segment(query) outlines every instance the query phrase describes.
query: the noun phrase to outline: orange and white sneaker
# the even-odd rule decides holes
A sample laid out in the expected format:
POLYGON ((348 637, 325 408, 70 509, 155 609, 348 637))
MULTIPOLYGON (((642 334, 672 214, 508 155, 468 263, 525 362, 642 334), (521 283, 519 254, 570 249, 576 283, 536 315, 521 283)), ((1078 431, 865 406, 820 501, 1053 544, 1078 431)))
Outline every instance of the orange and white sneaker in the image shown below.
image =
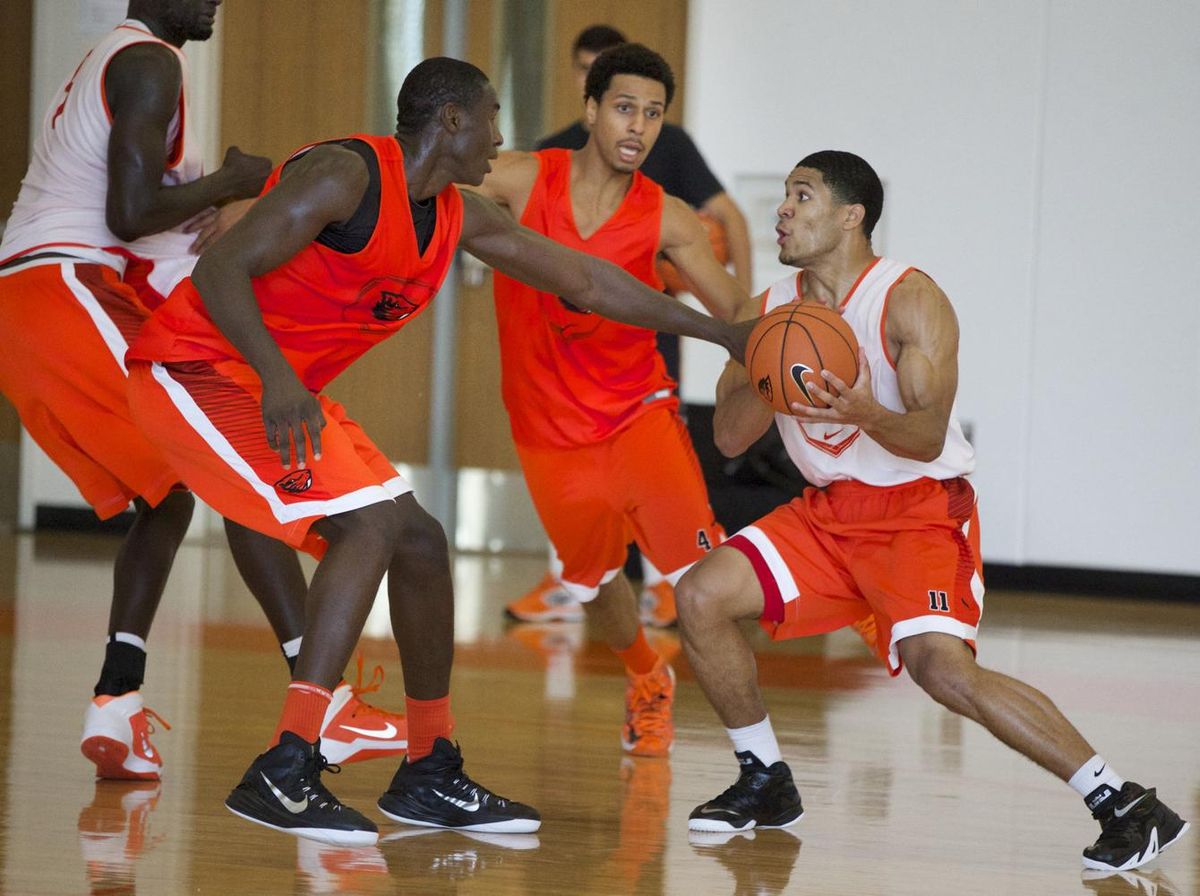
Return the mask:
POLYGON ((119 696, 104 695, 93 699, 87 709, 80 752, 96 765, 97 777, 107 779, 158 780, 162 769, 162 759, 149 738, 156 731, 151 718, 168 730, 172 727, 152 710, 145 708, 140 691, 131 691, 119 696))
POLYGON ((622 732, 622 745, 625 751, 637 756, 660 757, 668 755, 673 746, 674 730, 672 710, 675 687, 675 674, 672 668, 660 658, 653 669, 644 675, 627 675, 626 706, 626 717, 622 732))
POLYGON ((320 752, 329 763, 339 765, 372 759, 396 756, 405 753, 407 746, 407 721, 403 715, 384 710, 367 703, 360 698, 362 694, 378 691, 383 682, 383 667, 377 665, 368 684, 362 685, 363 657, 358 656, 358 674, 355 686, 343 681, 334 689, 331 701, 324 718, 320 738, 320 752))
POLYGON ((532 589, 524 595, 506 606, 505 614, 518 621, 527 622, 579 622, 584 620, 584 611, 582 606, 548 571, 541 581, 532 589))
POLYGON ((643 588, 639 596, 639 614, 642 624, 660 628, 673 627, 677 622, 677 613, 673 587, 665 578, 654 584, 643 588))

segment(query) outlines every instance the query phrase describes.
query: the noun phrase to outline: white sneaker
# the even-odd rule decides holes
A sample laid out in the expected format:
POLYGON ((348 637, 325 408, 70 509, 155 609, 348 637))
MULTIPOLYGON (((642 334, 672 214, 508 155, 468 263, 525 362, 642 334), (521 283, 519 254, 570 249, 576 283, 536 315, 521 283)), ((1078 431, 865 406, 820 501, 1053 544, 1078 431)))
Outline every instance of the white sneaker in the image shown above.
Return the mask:
POLYGON ((119 696, 101 696, 93 699, 87 709, 80 752, 97 766, 96 777, 111 779, 159 780, 162 767, 161 757, 149 738, 155 730, 151 717, 169 730, 170 725, 153 711, 144 707, 140 691, 131 691, 119 696))

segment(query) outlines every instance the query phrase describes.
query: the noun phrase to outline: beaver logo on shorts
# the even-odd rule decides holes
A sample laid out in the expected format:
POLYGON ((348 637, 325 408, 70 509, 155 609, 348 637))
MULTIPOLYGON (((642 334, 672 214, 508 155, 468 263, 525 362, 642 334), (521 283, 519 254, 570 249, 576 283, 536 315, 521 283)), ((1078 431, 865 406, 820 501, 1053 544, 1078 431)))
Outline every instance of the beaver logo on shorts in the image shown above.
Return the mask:
POLYGON ((311 470, 306 468, 293 471, 275 483, 276 489, 291 494, 299 494, 305 492, 311 487, 313 479, 311 470))

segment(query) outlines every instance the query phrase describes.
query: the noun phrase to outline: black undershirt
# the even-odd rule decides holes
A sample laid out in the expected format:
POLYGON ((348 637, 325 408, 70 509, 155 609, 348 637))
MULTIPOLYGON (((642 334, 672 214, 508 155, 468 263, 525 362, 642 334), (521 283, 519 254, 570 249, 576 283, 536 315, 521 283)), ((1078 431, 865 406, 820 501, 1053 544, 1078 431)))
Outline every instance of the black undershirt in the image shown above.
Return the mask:
MULTIPOLYGON (((345 221, 328 224, 316 237, 316 242, 342 254, 353 254, 363 250, 372 238, 379 215, 381 191, 381 177, 378 159, 370 145, 361 140, 350 139, 331 142, 357 153, 366 164, 369 176, 369 183, 355 212, 345 221)), ((414 226, 418 251, 423 254, 431 241, 436 227, 436 196, 418 203, 409 197, 410 210, 414 226)))

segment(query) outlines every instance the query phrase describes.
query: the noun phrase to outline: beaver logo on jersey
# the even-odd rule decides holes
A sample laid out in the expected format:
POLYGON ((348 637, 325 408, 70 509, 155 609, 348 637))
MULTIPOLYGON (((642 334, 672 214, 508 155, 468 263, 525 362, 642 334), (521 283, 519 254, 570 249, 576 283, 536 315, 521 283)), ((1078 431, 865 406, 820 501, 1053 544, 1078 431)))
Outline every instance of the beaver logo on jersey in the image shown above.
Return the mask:
POLYGON ((368 327, 405 321, 422 311, 436 292, 436 285, 427 282, 396 277, 382 277, 373 279, 361 288, 354 300, 343 309, 343 318, 348 321, 364 324, 368 327))
POLYGON ((306 468, 293 471, 275 483, 276 489, 291 494, 299 494, 305 492, 311 487, 313 479, 311 470, 306 468))
POLYGON ((760 395, 767 403, 771 403, 773 399, 773 384, 770 376, 764 376, 759 379, 756 386, 760 395))
POLYGON ((415 303, 398 293, 383 290, 381 297, 372 308, 372 315, 378 320, 392 322, 402 320, 412 314, 418 307, 415 303))
POLYGON ((801 391, 808 404, 812 406, 817 406, 815 401, 809 390, 804 378, 804 374, 812 374, 816 372, 809 366, 799 363, 794 363, 790 369, 790 374, 794 382, 801 391))

